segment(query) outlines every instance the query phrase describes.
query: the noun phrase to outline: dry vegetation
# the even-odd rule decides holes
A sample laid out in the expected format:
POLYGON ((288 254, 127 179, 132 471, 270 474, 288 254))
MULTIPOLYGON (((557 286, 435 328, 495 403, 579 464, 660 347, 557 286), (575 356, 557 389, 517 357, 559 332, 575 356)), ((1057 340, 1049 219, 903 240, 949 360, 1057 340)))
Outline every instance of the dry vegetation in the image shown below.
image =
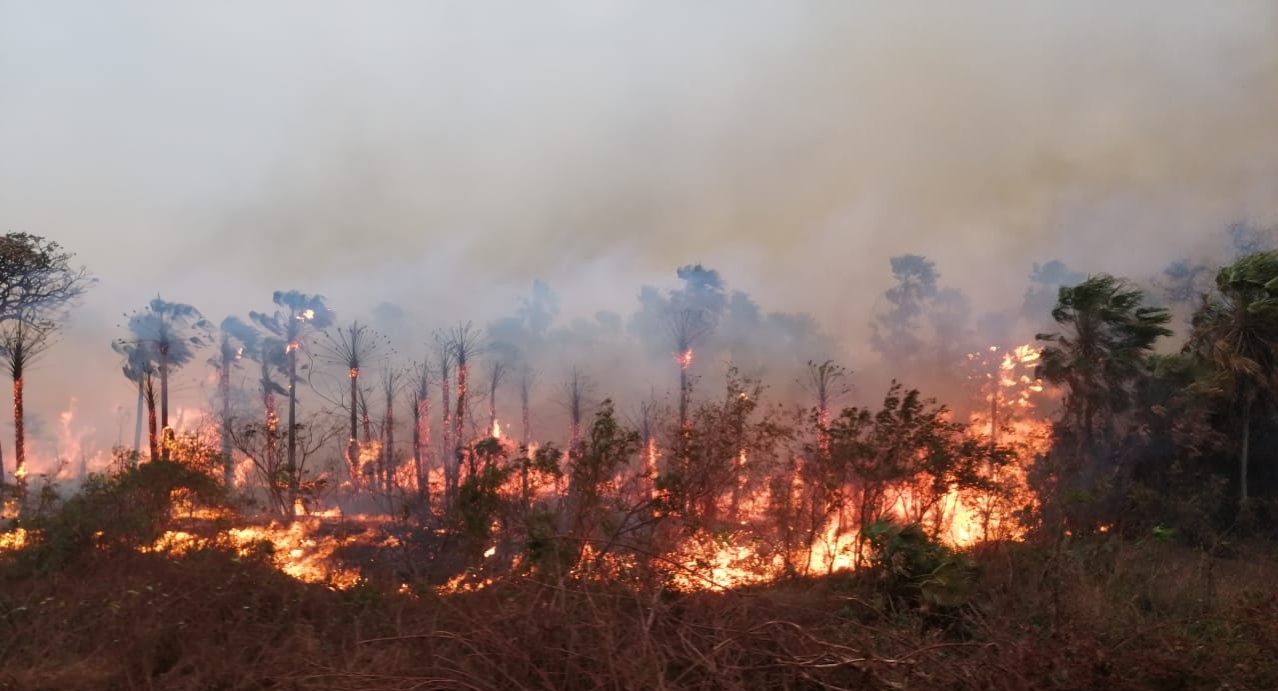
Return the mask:
POLYGON ((214 541, 177 553, 94 548, 57 561, 48 558, 49 542, 6 553, 0 572, 0 689, 832 689, 1262 689, 1278 687, 1278 665, 1267 652, 1278 648, 1278 597, 1272 587, 1278 556, 1267 548, 1240 548, 1216 558, 1165 540, 1096 535, 1064 545, 1057 558, 1039 546, 1011 543, 986 544, 972 555, 983 568, 971 600, 958 607, 915 606, 892 596, 879 569, 717 593, 622 586, 590 579, 513 575, 472 593, 405 592, 392 581, 367 580, 343 590, 297 581, 276 570, 269 549, 246 555, 214 541))

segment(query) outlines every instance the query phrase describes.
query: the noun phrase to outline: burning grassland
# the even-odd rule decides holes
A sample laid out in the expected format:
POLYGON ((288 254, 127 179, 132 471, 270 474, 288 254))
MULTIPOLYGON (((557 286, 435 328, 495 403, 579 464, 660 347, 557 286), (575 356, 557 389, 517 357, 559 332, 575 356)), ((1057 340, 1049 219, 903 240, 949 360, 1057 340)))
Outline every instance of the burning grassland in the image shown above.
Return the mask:
MULTIPOLYGON (((733 589, 798 576, 862 568, 876 556, 866 529, 883 523, 918 524, 930 539, 955 549, 1025 535, 1020 517, 1036 503, 1027 481, 1028 467, 1046 450, 1049 434, 1035 406, 1047 396, 1040 381, 1016 372, 1032 363, 1037 353, 1023 346, 994 359, 985 406, 976 406, 967 425, 958 423, 948 409, 894 386, 879 410, 847 408, 838 416, 820 413, 787 419, 782 409, 763 407, 763 390, 745 380, 731 381, 724 402, 700 404, 667 434, 641 435, 620 423, 607 403, 566 449, 535 441, 517 442, 494 416, 484 435, 464 443, 455 454, 406 459, 387 455, 377 439, 359 443, 360 473, 346 472, 342 464, 318 469, 296 487, 263 474, 272 465, 247 454, 231 469, 238 488, 217 501, 240 502, 240 509, 203 508, 191 499, 211 492, 218 465, 213 449, 221 432, 215 422, 172 439, 171 452, 182 460, 183 483, 166 495, 161 486, 130 486, 152 468, 169 467, 150 463, 98 481, 98 497, 126 501, 143 492, 157 511, 166 496, 177 499, 167 518, 149 523, 149 535, 129 536, 136 551, 175 555, 218 546, 243 556, 262 555, 288 576, 341 589, 375 578, 412 590, 431 587, 443 593, 476 590, 504 578, 551 572, 563 577, 661 583, 680 591, 733 589), (271 518, 268 509, 282 507, 294 491, 292 510, 271 518), (253 517, 253 496, 268 515, 253 517)), ((4 533, 10 550, 27 543, 25 528, 4 533)), ((90 543, 112 544, 112 535, 92 530, 90 543)), ((278 453, 278 444, 259 444, 262 453, 278 453)))

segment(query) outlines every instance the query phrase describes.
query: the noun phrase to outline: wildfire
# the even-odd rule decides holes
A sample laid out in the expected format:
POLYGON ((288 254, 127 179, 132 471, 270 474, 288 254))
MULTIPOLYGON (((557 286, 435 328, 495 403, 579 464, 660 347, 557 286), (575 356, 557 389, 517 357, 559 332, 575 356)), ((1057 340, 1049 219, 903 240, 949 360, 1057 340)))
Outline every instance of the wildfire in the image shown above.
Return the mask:
POLYGON ((0 551, 13 550, 19 550, 26 546, 28 539, 27 531, 21 527, 9 532, 0 532, 0 551))
POLYGON ((300 321, 309 321, 314 319, 315 313, 313 309, 306 309, 299 312, 296 317, 300 321))
POLYGON ((494 419, 491 429, 490 437, 500 440, 503 436, 499 421, 494 419))
POLYGON ((676 355, 676 360, 682 369, 687 369, 692 365, 694 354, 693 350, 690 348, 676 355))

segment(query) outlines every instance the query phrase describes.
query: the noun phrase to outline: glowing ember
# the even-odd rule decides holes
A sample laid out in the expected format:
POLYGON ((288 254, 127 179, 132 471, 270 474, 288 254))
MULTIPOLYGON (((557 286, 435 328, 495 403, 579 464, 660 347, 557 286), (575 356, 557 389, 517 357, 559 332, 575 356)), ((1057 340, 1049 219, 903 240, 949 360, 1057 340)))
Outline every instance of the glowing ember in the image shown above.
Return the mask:
POLYGON ((682 369, 688 369, 691 365, 693 361, 694 353, 692 349, 688 349, 683 352, 676 355, 676 360, 682 369))
POLYGON ((26 546, 28 540, 28 536, 26 530, 22 528, 18 528, 10 532, 0 532, 0 551, 11 550, 19 550, 26 546))

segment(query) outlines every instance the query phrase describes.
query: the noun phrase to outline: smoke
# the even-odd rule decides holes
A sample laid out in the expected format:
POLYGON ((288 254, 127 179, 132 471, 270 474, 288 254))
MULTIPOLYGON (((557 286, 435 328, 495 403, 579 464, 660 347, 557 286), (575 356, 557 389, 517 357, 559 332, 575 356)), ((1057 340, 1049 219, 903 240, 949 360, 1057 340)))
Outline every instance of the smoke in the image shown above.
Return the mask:
MULTIPOLYGON (((422 332, 470 319, 482 324, 512 312, 534 279, 546 280, 559 294, 564 321, 606 310, 629 315, 642 284, 673 287, 675 266, 701 261, 770 310, 811 313, 844 345, 833 357, 867 369, 870 316, 892 280, 887 257, 916 252, 936 261, 942 284, 964 290, 979 312, 1019 306, 1033 263, 1059 258, 1075 269, 1146 278, 1177 257, 1214 252, 1228 223, 1241 218, 1271 223, 1278 209, 1278 8, 1270 3, 1011 2, 937 3, 601 2, 507 3, 32 3, 0 2, 0 227, 57 238, 101 278, 62 342, 31 376, 32 409, 60 411, 75 392, 83 416, 132 404, 110 347, 120 316, 157 295, 198 306, 210 320, 269 308, 272 291, 290 289, 326 295, 342 321, 393 302, 422 332)), ((174 395, 199 400, 206 385, 194 367, 174 395)))

